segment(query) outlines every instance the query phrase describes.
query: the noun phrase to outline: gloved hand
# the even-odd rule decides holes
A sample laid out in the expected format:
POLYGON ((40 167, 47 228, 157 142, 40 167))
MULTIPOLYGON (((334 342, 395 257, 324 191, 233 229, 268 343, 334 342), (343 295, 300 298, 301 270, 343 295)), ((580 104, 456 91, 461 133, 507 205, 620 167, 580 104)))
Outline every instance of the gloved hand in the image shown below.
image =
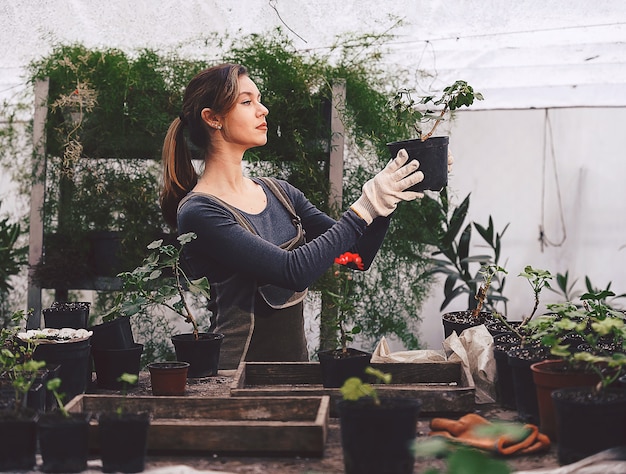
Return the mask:
POLYGON ((395 158, 388 163, 384 169, 363 185, 361 197, 350 208, 369 224, 378 216, 387 216, 393 212, 400 201, 410 201, 423 197, 423 193, 404 190, 422 181, 425 177, 421 171, 416 171, 420 163, 416 160, 412 160, 407 165, 408 155, 405 149, 401 149, 395 158))
POLYGON ((448 148, 448 154, 447 158, 448 158, 447 164, 448 168, 448 174, 450 174, 451 173, 454 161, 454 158, 450 150, 448 148))
POLYGON ((462 444, 504 455, 525 454, 546 450, 550 447, 550 439, 544 434, 540 433, 536 425, 528 424, 524 425, 525 436, 520 439, 513 439, 509 436, 496 432, 492 435, 484 435, 475 433, 476 427, 493 425, 489 421, 477 414, 470 413, 457 420, 453 420, 442 418, 432 418, 430 425, 432 430, 429 436, 442 436, 462 444))

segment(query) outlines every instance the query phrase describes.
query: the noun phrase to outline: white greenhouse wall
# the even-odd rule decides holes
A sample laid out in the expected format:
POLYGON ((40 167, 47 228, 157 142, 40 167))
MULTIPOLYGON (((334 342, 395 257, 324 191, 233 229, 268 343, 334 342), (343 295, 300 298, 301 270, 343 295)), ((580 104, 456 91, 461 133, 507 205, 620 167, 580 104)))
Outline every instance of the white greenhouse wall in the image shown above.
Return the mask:
MULTIPOLYGON (((548 115, 552 131, 552 143, 546 133, 546 110, 486 111, 464 111, 457 114, 451 129, 450 147, 455 157, 454 169, 449 181, 449 189, 457 204, 471 191, 469 219, 487 226, 489 215, 493 217, 495 228, 500 231, 510 222, 502 241, 502 262, 508 271, 505 295, 509 298, 507 317, 519 320, 533 309, 533 292, 527 281, 517 276, 526 265, 549 270, 554 274, 569 271, 570 278, 578 278, 577 288, 584 290, 584 277, 588 276, 596 287, 605 288, 608 282, 617 294, 626 293, 626 220, 624 216, 626 192, 623 182, 626 175, 626 136, 623 131, 626 115, 626 108, 589 108, 549 109, 548 115), (558 196, 561 200, 566 237, 560 246, 546 246, 542 251, 539 239, 539 228, 543 220, 546 236, 552 243, 559 243, 563 238, 558 196)), ((423 309, 422 339, 431 347, 440 347, 443 331, 439 317, 443 291, 435 289, 430 300, 423 309)), ((466 300, 459 298, 445 310, 464 310, 466 300)), ((559 296, 546 290, 541 297, 543 303, 553 301, 559 296)), ((474 232, 473 242, 481 243, 480 237, 474 232)))

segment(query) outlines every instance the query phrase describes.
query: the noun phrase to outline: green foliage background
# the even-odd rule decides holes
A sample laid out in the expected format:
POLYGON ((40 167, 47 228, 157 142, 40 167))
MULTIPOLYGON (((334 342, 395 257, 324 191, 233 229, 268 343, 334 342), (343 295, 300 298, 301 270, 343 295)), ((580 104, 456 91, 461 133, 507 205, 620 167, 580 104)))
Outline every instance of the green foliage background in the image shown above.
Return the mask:
MULTIPOLYGON (((220 60, 244 64, 262 92, 264 104, 270 109, 268 145, 247 152, 250 173, 282 176, 302 190, 315 205, 334 215, 343 210, 329 208, 328 161, 330 102, 332 84, 339 80, 345 81, 347 97, 342 113, 347 132, 348 145, 344 173, 344 209, 359 196, 362 184, 385 165, 390 158, 384 143, 411 136, 411 122, 401 120, 388 105, 389 96, 399 87, 397 70, 392 76, 378 62, 388 36, 364 36, 339 39, 336 46, 321 54, 298 51, 279 29, 269 34, 243 37, 233 41, 227 38, 218 39, 223 51, 220 60)), ((97 104, 84 122, 79 134, 83 146, 80 172, 84 177, 73 181, 76 232, 94 227, 86 217, 112 202, 111 196, 94 194, 93 178, 103 174, 95 165, 119 172, 124 166, 96 162, 102 157, 143 161, 144 178, 158 183, 158 175, 151 163, 159 158, 164 135, 172 119, 178 115, 185 85, 195 73, 212 64, 148 50, 131 54, 115 49, 90 50, 79 44, 58 46, 51 54, 32 64, 31 79, 50 77, 50 103, 60 96, 73 93, 80 81, 97 91, 97 104), (82 167, 89 159, 93 167, 82 167)), ((349 322, 363 327, 362 345, 372 348, 381 336, 395 336, 409 349, 419 348, 418 327, 420 308, 431 285, 427 277, 429 229, 439 226, 441 216, 428 200, 398 206, 393 218, 389 234, 371 270, 365 273, 355 272, 352 295, 347 295, 354 303, 349 322)), ((130 229, 133 223, 146 228, 145 215, 154 216, 158 214, 158 184, 152 189, 144 186, 140 202, 146 204, 135 213, 127 209, 115 214, 117 228, 130 229)), ((49 115, 47 126, 48 163, 53 171, 63 153, 63 114, 58 109, 49 115)), ((58 223, 59 194, 55 194, 54 173, 46 204, 46 232, 53 232, 58 223)), ((332 268, 313 289, 323 294, 334 286, 332 268)), ((334 346, 333 330, 323 330, 321 346, 334 346)), ((0 143, 3 163, 11 153, 11 141, 7 138, 0 143)), ((321 325, 327 324, 330 318, 322 303, 321 325)), ((163 223, 150 218, 150 227, 163 228, 163 223)), ((215 51, 207 51, 207 56, 215 57, 215 51)))

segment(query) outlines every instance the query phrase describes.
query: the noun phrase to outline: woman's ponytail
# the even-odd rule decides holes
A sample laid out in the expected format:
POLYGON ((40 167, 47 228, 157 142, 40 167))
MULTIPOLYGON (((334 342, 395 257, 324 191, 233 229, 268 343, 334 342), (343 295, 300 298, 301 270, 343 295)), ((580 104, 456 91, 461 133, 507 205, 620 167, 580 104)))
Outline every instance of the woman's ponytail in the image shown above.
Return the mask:
POLYGON ((173 229, 177 229, 177 209, 180 202, 193 188, 197 184, 198 176, 192 163, 191 154, 187 146, 184 135, 184 117, 174 119, 167 132, 164 142, 162 154, 163 168, 163 184, 160 196, 160 206, 166 223, 173 229))

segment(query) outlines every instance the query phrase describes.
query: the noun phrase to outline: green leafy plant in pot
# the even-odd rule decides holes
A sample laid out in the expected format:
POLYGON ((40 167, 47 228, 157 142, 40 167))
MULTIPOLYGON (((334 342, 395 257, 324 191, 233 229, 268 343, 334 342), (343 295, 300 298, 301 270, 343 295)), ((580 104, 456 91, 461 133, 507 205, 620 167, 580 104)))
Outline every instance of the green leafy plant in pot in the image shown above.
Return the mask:
POLYGON ((185 244, 196 238, 195 233, 186 233, 177 238, 178 245, 164 243, 163 239, 154 241, 146 247, 152 252, 144 259, 143 264, 129 272, 123 272, 118 275, 123 283, 123 289, 117 296, 114 306, 108 313, 126 316, 149 312, 151 308, 159 307, 171 310, 192 325, 192 332, 173 335, 171 339, 175 349, 177 360, 190 363, 187 378, 197 378, 217 375, 220 349, 224 334, 200 332, 197 321, 185 292, 210 298, 210 287, 206 277, 192 280, 181 265, 181 255, 185 244))
POLYGON ((540 415, 531 365, 535 363, 550 358, 549 349, 537 340, 532 338, 533 329, 529 324, 535 315, 539 307, 540 295, 543 289, 550 288, 551 273, 546 270, 536 269, 528 264, 519 275, 527 280, 533 291, 533 306, 531 312, 519 322, 510 322, 502 315, 498 313, 493 314, 495 321, 502 326, 502 332, 494 337, 494 358, 496 362, 496 367, 498 383, 497 390, 502 395, 501 401, 504 406, 517 409, 520 420, 539 425, 540 415))
POLYGON ((12 319, 15 326, 8 328, 3 328, 0 332, 0 382, 8 384, 12 389, 12 399, 5 408, 0 409, 0 471, 31 470, 36 465, 37 438, 37 412, 27 407, 27 398, 40 369, 45 366, 45 362, 32 360, 33 348, 32 344, 21 344, 16 341, 16 336, 20 328, 19 323, 24 317, 24 311, 19 311, 13 314, 12 319))
POLYGON ((503 294, 506 281, 506 272, 501 265, 502 239, 508 227, 508 223, 499 233, 496 229, 491 215, 486 226, 473 222, 466 223, 470 204, 469 193, 457 207, 451 206, 446 189, 443 189, 437 200, 428 196, 424 198, 434 205, 440 217, 440 226, 436 228, 429 242, 435 249, 430 260, 431 266, 426 275, 443 275, 445 279, 443 289, 444 299, 440 307, 442 311, 459 297, 467 296, 467 306, 462 310, 445 312, 442 317, 445 339, 455 330, 459 335, 465 328, 488 323, 497 303, 506 303, 507 299, 503 294), (474 232, 477 232, 491 253, 471 254, 474 232), (479 311, 473 311, 480 306, 479 311))
POLYGON ((387 146, 393 158, 401 148, 406 149, 410 159, 417 159, 420 163, 420 169, 424 174, 424 180, 410 189, 417 191, 431 190, 439 191, 447 185, 448 177, 448 147, 449 137, 432 137, 439 124, 444 121, 449 113, 463 106, 470 107, 477 100, 483 100, 482 94, 475 91, 466 81, 458 80, 444 88, 440 96, 422 96, 417 99, 413 98, 411 89, 399 89, 389 103, 395 112, 398 121, 412 120, 417 138, 401 141, 388 143, 387 146), (431 128, 426 132, 422 128, 427 124, 432 124, 431 128))
POLYGON ((82 413, 68 413, 63 402, 66 395, 59 392, 61 385, 61 379, 57 377, 47 381, 46 387, 53 395, 57 405, 56 410, 43 414, 39 418, 37 427, 40 450, 43 462, 42 468, 44 472, 59 472, 64 473, 81 472, 87 469, 88 453, 88 435, 90 414, 82 413))
MULTIPOLYGON (((416 437, 417 423, 421 407, 421 401, 414 398, 389 398, 379 397, 374 385, 363 382, 361 378, 353 377, 348 379, 340 389, 343 396, 338 405, 345 472, 349 474, 377 474, 383 472, 391 474, 412 474, 415 460, 413 446, 416 437)), ((387 383, 391 382, 391 376, 371 367, 366 367, 366 374, 374 376, 379 382, 387 383)))
POLYGON ((123 373, 119 380, 122 385, 122 399, 114 411, 104 411, 98 415, 98 436, 103 472, 122 472, 127 473, 144 471, 145 466, 145 460, 148 443, 148 434, 150 423, 150 413, 145 411, 136 411, 127 409, 127 388, 138 383, 138 377, 134 374, 123 373))
POLYGON ((347 329, 348 321, 354 309, 351 299, 354 295, 355 288, 352 276, 352 270, 347 266, 353 266, 358 269, 363 269, 363 263, 361 258, 357 253, 346 252, 335 259, 335 263, 338 267, 334 273, 337 292, 327 290, 326 294, 333 302, 335 318, 334 324, 338 334, 337 348, 318 352, 323 387, 331 388, 341 387, 346 380, 351 377, 363 377, 365 369, 370 364, 371 354, 348 346, 353 340, 354 336, 360 333, 361 329, 359 325, 353 325, 351 329, 347 329))
POLYGON ((540 317, 531 323, 534 328, 534 337, 550 348, 552 354, 563 361, 560 371, 573 374, 583 372, 595 374, 584 386, 565 387, 552 390, 551 397, 554 404, 555 430, 558 440, 558 455, 560 464, 568 464, 611 447, 626 444, 626 434, 623 429, 626 424, 626 391, 614 385, 626 368, 626 322, 624 313, 609 307, 606 303, 606 298, 616 295, 611 291, 606 290, 593 293, 586 293, 581 296, 582 308, 570 302, 547 305, 552 316, 540 317))

